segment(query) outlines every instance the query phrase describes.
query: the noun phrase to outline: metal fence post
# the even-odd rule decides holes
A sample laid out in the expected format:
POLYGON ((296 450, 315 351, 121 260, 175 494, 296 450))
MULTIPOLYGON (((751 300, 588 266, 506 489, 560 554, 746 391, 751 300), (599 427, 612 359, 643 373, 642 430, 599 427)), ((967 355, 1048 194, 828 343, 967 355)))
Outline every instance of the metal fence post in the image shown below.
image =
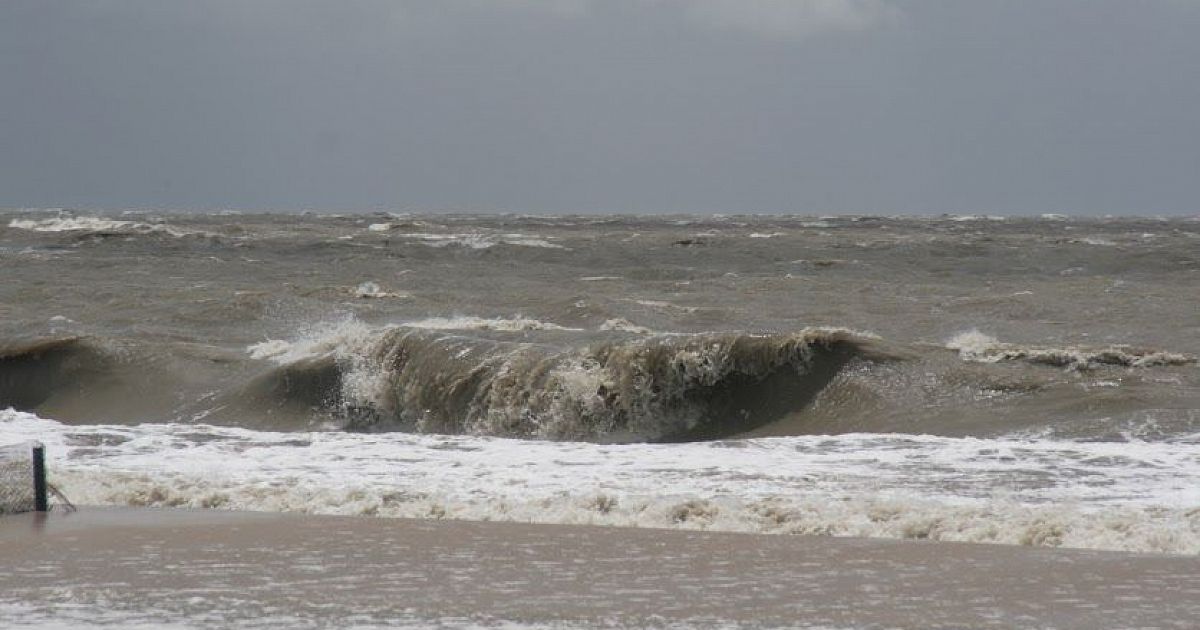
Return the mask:
POLYGON ((47 486, 45 464, 45 448, 43 444, 35 442, 32 447, 32 455, 33 477, 35 496, 35 511, 42 512, 48 512, 48 507, 47 486))

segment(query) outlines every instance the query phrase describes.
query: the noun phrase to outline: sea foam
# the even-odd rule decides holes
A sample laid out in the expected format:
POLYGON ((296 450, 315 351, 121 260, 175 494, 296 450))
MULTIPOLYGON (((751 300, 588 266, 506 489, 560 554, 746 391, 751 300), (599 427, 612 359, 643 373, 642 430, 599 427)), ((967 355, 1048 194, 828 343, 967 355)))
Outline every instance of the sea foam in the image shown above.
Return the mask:
POLYGON ((12 410, 0 412, 0 428, 11 441, 38 439, 49 445, 51 478, 75 503, 144 506, 177 506, 355 515, 594 524, 771 533, 792 533, 980 542, 1200 554, 1200 511, 1180 507, 1200 502, 1200 444, 1109 443, 864 434, 797 437, 665 445, 605 445, 456 436, 323 432, 279 433, 191 424, 69 426, 12 410))
POLYGON ((38 220, 30 219, 14 219, 9 222, 8 227, 39 232, 82 232, 100 234, 140 234, 159 233, 179 237, 193 235, 211 235, 204 232, 182 230, 163 223, 149 223, 93 217, 58 217, 38 220))
POLYGON ((1005 361, 1019 361, 1083 371, 1103 366, 1146 367, 1184 365, 1196 362, 1196 357, 1180 353, 1158 350, 1138 348, 1126 345, 1113 345, 1100 347, 1080 346, 1050 347, 1004 343, 975 329, 957 334, 946 342, 946 347, 958 351, 963 360, 985 363, 995 363, 1005 361))

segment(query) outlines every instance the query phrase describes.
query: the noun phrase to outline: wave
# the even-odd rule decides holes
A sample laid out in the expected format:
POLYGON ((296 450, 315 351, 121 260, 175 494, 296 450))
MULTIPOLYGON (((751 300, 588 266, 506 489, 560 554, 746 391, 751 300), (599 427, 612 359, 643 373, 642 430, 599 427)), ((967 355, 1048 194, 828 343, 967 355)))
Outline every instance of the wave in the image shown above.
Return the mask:
MULTIPOLYGON (((472 233, 444 234, 438 233, 402 233, 391 235, 396 238, 414 239, 425 245, 436 248, 451 247, 461 247, 469 249, 487 249, 500 245, 536 248, 566 250, 564 246, 554 243, 538 236, 515 233, 506 234, 472 233)), ((368 227, 369 231, 386 232, 391 228, 375 227, 376 224, 368 227)))
POLYGON ((1003 343, 992 337, 978 331, 968 331, 955 336, 948 341, 946 347, 957 351, 964 360, 983 363, 994 363, 1006 361, 1021 361, 1032 364, 1060 367, 1080 371, 1091 370, 1103 366, 1136 367, 1174 366, 1196 363, 1196 357, 1186 354, 1121 345, 1098 347, 1070 346, 1061 348, 1003 343))
POLYGON ((27 340, 0 341, 0 406, 36 412, 61 420, 82 423, 101 421, 133 423, 173 416, 182 403, 202 398, 213 384, 212 378, 228 372, 231 357, 221 350, 192 344, 174 344, 169 348, 153 349, 113 340, 81 336, 62 336, 27 340))
POLYGON ((602 331, 616 331, 625 332, 642 335, 647 335, 654 334, 654 331, 646 327, 635 324, 624 318, 613 318, 605 321, 599 328, 602 331))
POLYGON ((353 318, 312 329, 293 341, 265 340, 234 354, 231 350, 181 342, 148 344, 75 335, 0 342, 0 406, 28 410, 73 422, 187 419, 228 425, 296 431, 322 427, 371 432, 396 431, 618 443, 658 442, 856 432, 925 432, 951 436, 1002 436, 1054 426, 1054 437, 1121 439, 1127 433, 1168 437, 1194 432, 1194 399, 1186 387, 1148 400, 1146 390, 1159 376, 1089 372, 1102 369, 1188 364, 1190 356, 1122 349, 1038 349, 1003 344, 980 334, 962 334, 950 342, 970 366, 937 349, 893 345, 861 331, 813 327, 780 334, 719 333, 659 334, 623 320, 607 320, 595 330, 571 329, 534 318, 430 318, 376 328, 353 318), (989 367, 999 363, 1066 366, 1064 373, 989 367))
POLYGON ((82 387, 88 383, 105 377, 111 373, 111 362, 107 356, 80 337, 70 336, 35 340, 0 342, 0 405, 26 409, 32 409, 44 404, 63 390, 82 387))
POLYGON ((8 227, 39 232, 76 232, 99 236, 159 233, 177 237, 196 235, 213 236, 206 232, 182 230, 163 223, 149 223, 93 217, 59 217, 44 219, 14 219, 9 222, 8 227))
POLYGON ((348 428, 359 430, 405 430, 426 433, 471 434, 563 440, 634 441, 711 439, 740 433, 778 419, 807 405, 849 359, 866 354, 867 336, 843 328, 807 328, 796 333, 771 335, 715 334, 659 336, 626 343, 598 343, 585 348, 564 350, 532 343, 490 340, 397 326, 366 334, 358 324, 306 345, 307 352, 272 342, 251 348, 256 357, 272 357, 284 365, 254 383, 244 397, 266 401, 273 393, 286 395, 300 390, 279 384, 311 381, 323 383, 321 406, 341 412, 348 428))
POLYGON ((0 404, 74 422, 132 422, 173 418, 259 428, 302 430, 324 427, 373 432, 392 431, 608 442, 690 441, 823 433, 916 431, 947 435, 999 436, 1051 426, 1057 435, 1119 439, 1133 427, 1151 420, 1168 433, 1187 428, 1194 400, 1186 387, 1146 403, 1147 382, 1160 377, 1083 373, 1107 366, 1139 368, 1190 363, 1192 357, 1114 347, 1099 350, 1039 348, 1003 344, 978 333, 960 335, 949 343, 971 366, 938 349, 890 344, 869 334, 841 328, 807 328, 791 333, 655 333, 625 321, 608 320, 596 330, 579 330, 535 319, 458 317, 421 320, 379 328, 351 319, 316 328, 292 341, 264 340, 241 352, 182 342, 147 344, 71 336, 0 343, 0 404), (1067 367, 1064 373, 984 367, 1001 361, 1067 367))
MULTIPOLYGON (((375 329, 350 319, 295 343, 268 341, 247 349, 255 356, 278 364, 229 398, 253 402, 254 413, 294 414, 293 427, 312 427, 313 418, 353 431, 398 431, 624 443, 854 432, 921 431, 958 436, 987 433, 996 436, 1043 426, 1051 413, 1064 434, 1106 436, 1140 418, 1139 382, 1119 383, 1081 377, 1047 378, 1036 373, 968 368, 942 354, 925 352, 919 347, 897 347, 871 335, 847 329, 809 328, 786 334, 753 335, 722 332, 703 334, 658 334, 623 321, 607 320, 599 332, 574 330, 563 347, 562 326, 531 319, 450 318, 375 329), (1098 420, 1092 410, 1102 396, 1112 417, 1098 420), (1097 395, 1094 385, 1112 389, 1097 395), (580 347, 580 337, 595 340, 580 347)), ((951 344, 970 362, 1022 361, 1068 367, 1074 373, 1110 365, 1145 367, 1190 360, 1163 354, 1109 353, 1037 354, 976 334, 957 336, 951 344)), ((1153 418, 1174 428, 1187 418, 1171 409, 1188 401, 1161 400, 1153 418)))
POLYGON ((446 331, 526 332, 535 331, 568 331, 575 332, 584 330, 524 317, 502 318, 485 318, 473 316, 458 316, 454 317, 435 317, 411 321, 375 329, 355 319, 351 318, 319 325, 304 331, 297 341, 289 341, 272 339, 247 346, 246 351, 253 359, 269 359, 281 365, 305 359, 338 353, 343 354, 364 351, 385 331, 404 328, 446 331))
POLYGON ((362 298, 382 299, 385 298, 404 299, 412 297, 411 295, 403 292, 393 292, 384 290, 379 283, 372 281, 367 281, 359 284, 352 293, 355 297, 362 298))
POLYGON ((449 318, 430 318, 408 322, 400 325, 404 327, 437 330, 469 330, 518 332, 540 330, 567 331, 581 331, 581 328, 572 328, 528 318, 521 317, 505 318, 491 318, 469 317, 464 316, 449 318))

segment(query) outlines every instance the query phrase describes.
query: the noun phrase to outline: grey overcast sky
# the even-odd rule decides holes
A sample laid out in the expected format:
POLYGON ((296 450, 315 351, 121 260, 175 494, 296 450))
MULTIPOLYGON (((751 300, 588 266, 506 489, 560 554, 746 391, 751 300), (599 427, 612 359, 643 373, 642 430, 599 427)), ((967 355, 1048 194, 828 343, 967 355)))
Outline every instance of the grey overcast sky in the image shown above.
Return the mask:
POLYGON ((556 212, 665 212, 1194 214, 1200 212, 1200 0, 498 0, 376 1, 244 0, 3 0, 0 4, 0 206, 27 206, 556 212))

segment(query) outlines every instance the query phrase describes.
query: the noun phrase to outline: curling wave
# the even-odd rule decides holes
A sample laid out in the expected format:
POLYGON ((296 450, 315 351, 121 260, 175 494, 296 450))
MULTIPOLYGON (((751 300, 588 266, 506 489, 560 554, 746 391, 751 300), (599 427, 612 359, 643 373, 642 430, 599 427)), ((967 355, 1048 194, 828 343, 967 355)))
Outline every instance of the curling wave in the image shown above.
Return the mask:
MULTIPOLYGON (((306 404, 336 408, 346 420, 346 428, 360 430, 406 430, 418 432, 605 441, 648 441, 713 439, 745 432, 805 407, 851 358, 866 354, 869 337, 846 329, 808 328, 792 334, 763 335, 719 334, 660 336, 624 343, 599 343, 583 349, 562 350, 536 344, 498 341, 399 327, 386 329, 373 336, 349 335, 325 355, 300 357, 252 383, 246 397, 263 399, 272 393, 306 396, 306 404)), ((260 357, 268 354, 260 347, 254 350, 260 357)))
POLYGON ((0 340, 0 407, 31 411, 73 423, 99 422, 134 423, 173 417, 182 402, 198 400, 213 383, 206 378, 226 371, 228 358, 204 347, 179 344, 166 348, 141 347, 116 340, 82 336, 63 336, 26 340, 0 340))
POLYGON ((44 404, 64 389, 83 386, 110 373, 110 362, 104 354, 80 337, 70 336, 20 341, 0 342, 0 407, 6 406, 21 409, 32 409, 44 404))

